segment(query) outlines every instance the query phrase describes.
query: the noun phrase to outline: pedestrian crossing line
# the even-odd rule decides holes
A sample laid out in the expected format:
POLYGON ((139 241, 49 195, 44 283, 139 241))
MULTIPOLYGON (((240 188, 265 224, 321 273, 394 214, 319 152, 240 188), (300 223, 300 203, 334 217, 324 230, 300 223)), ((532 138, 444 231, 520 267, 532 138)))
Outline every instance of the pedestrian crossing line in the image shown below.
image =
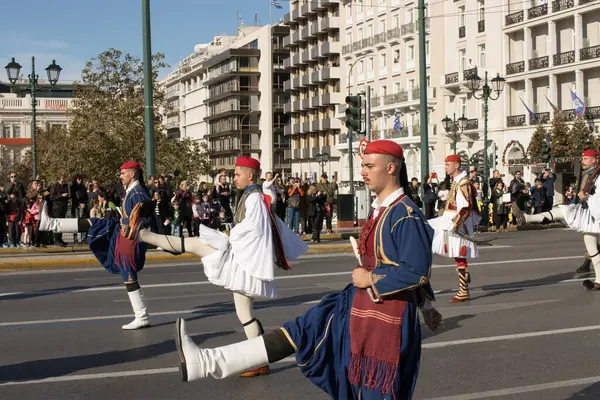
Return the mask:
POLYGON ((508 396, 554 389, 577 386, 590 385, 600 382, 600 376, 592 376, 594 377, 581 378, 562 381, 545 383, 493 390, 484 392, 470 393, 452 396, 439 397, 426 399, 427 400, 473 400, 485 398, 490 398, 504 396, 508 396))

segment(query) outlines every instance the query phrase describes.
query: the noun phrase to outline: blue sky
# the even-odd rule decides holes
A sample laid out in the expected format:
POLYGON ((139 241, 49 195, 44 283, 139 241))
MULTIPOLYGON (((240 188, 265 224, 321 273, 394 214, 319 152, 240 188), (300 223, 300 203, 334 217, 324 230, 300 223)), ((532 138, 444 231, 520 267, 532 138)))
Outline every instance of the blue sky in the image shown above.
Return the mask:
MULTIPOLYGON (((0 29, 0 81, 7 81, 4 67, 13 56, 24 68, 23 73, 30 74, 31 55, 36 57, 36 69, 41 78, 45 74, 44 69, 54 59, 63 69, 60 81, 78 79, 85 62, 111 46, 142 58, 141 0, 31 0, 27 2, 13 1, 1 1, 2 22, 0 29), (33 12, 28 9, 32 6, 36 7, 33 12)), ((236 26, 236 10, 238 10, 246 25, 253 24, 255 12, 261 24, 269 24, 270 0, 151 0, 152 36, 152 52, 164 52, 168 61, 174 68, 178 61, 191 53, 195 44, 210 41, 215 35, 234 34, 236 26)), ((272 9, 273 21, 277 21, 289 8, 288 0, 279 0, 283 10, 272 9)))

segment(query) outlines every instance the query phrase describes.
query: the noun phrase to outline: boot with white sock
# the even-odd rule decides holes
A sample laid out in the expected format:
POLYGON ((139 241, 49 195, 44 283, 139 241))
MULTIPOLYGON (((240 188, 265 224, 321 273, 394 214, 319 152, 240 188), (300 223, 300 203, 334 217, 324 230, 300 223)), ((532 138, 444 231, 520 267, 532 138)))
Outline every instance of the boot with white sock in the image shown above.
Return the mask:
POLYGON ((133 330, 146 328, 151 326, 149 320, 149 314, 148 314, 141 289, 138 289, 134 291, 128 291, 128 295, 134 312, 135 319, 130 323, 121 327, 124 330, 133 330))
POLYGON ((255 369, 268 364, 269 360, 263 337, 261 336, 231 345, 210 349, 199 348, 188 335, 184 319, 176 319, 176 344, 180 362, 179 366, 182 380, 188 382, 204 378, 210 376, 219 379, 237 375, 245 371, 255 369))
POLYGON ((39 229, 40 231, 58 233, 78 233, 79 222, 77 218, 54 218, 50 217, 47 209, 48 207, 47 202, 44 202, 41 207, 39 229))

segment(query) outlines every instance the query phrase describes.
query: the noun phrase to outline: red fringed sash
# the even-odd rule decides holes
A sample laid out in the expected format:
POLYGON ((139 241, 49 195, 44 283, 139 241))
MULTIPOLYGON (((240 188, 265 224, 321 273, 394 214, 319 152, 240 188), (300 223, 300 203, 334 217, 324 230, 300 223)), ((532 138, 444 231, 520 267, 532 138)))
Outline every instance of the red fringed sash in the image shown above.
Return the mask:
POLYGON ((114 256, 115 263, 121 268, 127 268, 128 264, 133 270, 137 269, 135 258, 136 241, 127 239, 123 234, 122 231, 119 231, 115 245, 114 256))
MULTIPOLYGON (((348 374, 349 382, 356 387, 364 387, 375 390, 395 398, 394 384, 396 380, 400 357, 402 323, 406 302, 398 298, 386 299, 381 303, 374 303, 367 294, 365 290, 358 290, 354 298, 351 310, 350 321, 351 356, 348 374)), ((370 218, 362 228, 358 242, 361 255, 362 266, 369 270, 374 270, 377 265, 375 253, 375 237, 377 225, 383 213, 381 209, 376 219, 370 218)), ((406 196, 402 195, 394 203, 406 196)))
POLYGON ((277 259, 280 265, 283 270, 291 270, 286 258, 284 250, 283 245, 277 224, 276 217, 272 214, 270 209, 271 201, 271 197, 267 195, 262 195, 263 199, 267 209, 267 212, 270 218, 271 225, 274 243, 277 254, 277 259))

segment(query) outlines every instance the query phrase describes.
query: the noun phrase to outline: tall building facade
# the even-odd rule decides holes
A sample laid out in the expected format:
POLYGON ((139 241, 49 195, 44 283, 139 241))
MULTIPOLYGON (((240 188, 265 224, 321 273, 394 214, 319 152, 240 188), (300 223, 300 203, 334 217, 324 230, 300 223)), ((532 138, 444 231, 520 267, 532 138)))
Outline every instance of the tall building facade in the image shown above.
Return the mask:
POLYGON ((285 66, 290 72, 290 80, 283 85, 291 97, 285 107, 285 112, 291 115, 291 122, 285 129, 286 136, 292 139, 292 172, 294 176, 316 178, 322 171, 331 176, 339 175, 339 160, 340 154, 336 147, 339 141, 342 124, 335 116, 336 106, 344 102, 345 95, 342 89, 342 70, 340 60, 341 49, 340 32, 340 2, 332 0, 290 0, 290 13, 284 16, 284 23, 290 27, 290 34, 284 41, 290 52, 290 56, 285 66), (328 161, 320 165, 317 159, 325 153, 328 157, 328 161))
POLYGON ((284 82, 289 79, 289 74, 283 67, 289 54, 282 43, 290 30, 284 25, 264 26, 243 26, 238 29, 238 35, 217 37, 209 44, 196 46, 195 52, 180 63, 179 68, 161 82, 169 100, 169 106, 165 113, 164 123, 169 136, 174 138, 187 137, 205 141, 209 148, 211 162, 215 170, 225 169, 232 174, 236 158, 243 154, 260 159, 264 172, 275 170, 286 175, 291 173, 290 158, 290 139, 284 135, 284 128, 289 122, 289 117, 283 110, 288 97, 284 90, 284 82))
MULTIPOLYGON (((458 146, 458 151, 468 156, 485 149, 495 162, 490 166, 509 174, 522 169, 526 180, 532 182, 541 167, 525 165, 523 159, 535 128, 541 122, 548 130, 555 113, 552 106, 562 110, 571 122, 576 118, 572 92, 586 104, 585 118, 591 130, 597 134, 600 121, 600 3, 584 0, 562 0, 527 3, 516 1, 509 2, 468 0, 464 2, 447 2, 445 13, 458 16, 453 19, 447 18, 446 41, 456 46, 446 46, 446 72, 443 83, 446 107, 458 117, 464 114, 469 120, 458 146), (470 77, 477 75, 483 79, 487 71, 490 80, 498 74, 506 79, 506 85, 498 100, 489 102, 488 125, 489 136, 487 144, 483 144, 483 102, 473 97, 467 85, 470 77)), ((557 167, 561 173, 555 189, 560 195, 572 177, 572 170, 557 167)))
MULTIPOLYGON (((32 103, 30 94, 19 95, 11 93, 10 85, 0 82, 0 157, 6 157, 17 162, 25 151, 31 147, 32 141, 31 130, 32 124, 32 103)), ((75 86, 72 82, 66 83, 58 83, 55 90, 50 91, 50 85, 40 82, 42 90, 37 93, 36 121, 38 129, 49 130, 56 126, 67 127, 69 123, 68 111, 72 104, 72 98, 75 86)), ((27 90, 27 83, 17 83, 18 90, 27 90)))
MULTIPOLYGON (((343 44, 342 51, 342 62, 346 92, 353 95, 363 94, 363 101, 368 90, 371 98, 371 139, 392 139, 404 148, 409 177, 416 177, 421 181, 421 139, 420 94, 422 86, 426 86, 427 100, 427 123, 430 169, 442 172, 445 138, 438 127, 444 114, 444 104, 440 101, 439 78, 444 72, 444 18, 432 19, 428 16, 443 14, 444 5, 438 1, 427 7, 425 24, 426 80, 421 83, 419 73, 419 34, 417 2, 394 0, 343 0, 341 16, 344 28, 341 34, 343 44)), ((347 134, 343 132, 337 146, 344 155, 341 159, 342 183, 349 179, 347 134)), ((355 182, 360 170, 360 159, 354 154, 353 166, 355 182)), ((342 104, 337 114, 340 119, 345 119, 344 111, 346 106, 342 104)), ((363 136, 353 134, 354 149, 363 136)))

